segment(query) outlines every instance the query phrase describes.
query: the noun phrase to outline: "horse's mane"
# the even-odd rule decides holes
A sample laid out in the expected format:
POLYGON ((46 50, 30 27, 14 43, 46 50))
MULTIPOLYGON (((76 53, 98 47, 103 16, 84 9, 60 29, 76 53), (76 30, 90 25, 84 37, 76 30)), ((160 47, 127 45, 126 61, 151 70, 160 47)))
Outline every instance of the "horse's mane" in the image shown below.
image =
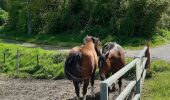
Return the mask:
POLYGON ((121 50, 122 48, 120 45, 115 42, 109 42, 105 44, 102 49, 102 53, 105 54, 111 50, 113 49, 116 50, 121 50))
POLYGON ((114 43, 114 48, 111 49, 119 50, 123 48, 118 44, 115 42, 114 43))

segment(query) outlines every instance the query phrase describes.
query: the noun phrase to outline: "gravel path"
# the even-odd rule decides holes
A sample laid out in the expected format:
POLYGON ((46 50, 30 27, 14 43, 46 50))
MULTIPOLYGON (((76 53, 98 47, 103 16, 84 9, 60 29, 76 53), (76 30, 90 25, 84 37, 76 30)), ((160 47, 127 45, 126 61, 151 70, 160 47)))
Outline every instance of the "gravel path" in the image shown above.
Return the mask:
MULTIPOLYGON (((15 44, 26 47, 37 48, 41 48, 45 50, 55 50, 64 51, 68 52, 69 50, 70 49, 65 47, 63 48, 56 46, 47 45, 39 44, 30 43, 20 42, 13 40, 8 40, 2 39, 1 42, 13 44, 15 44)), ((163 45, 155 48, 151 48, 150 51, 151 55, 151 59, 160 59, 170 62, 170 42, 169 44, 163 45)), ((140 50, 125 50, 126 52, 126 56, 129 57, 134 57, 134 56, 139 54, 140 50)))
MULTIPOLYGON (((160 47, 152 48, 150 49, 151 59, 157 59, 166 60, 164 61, 170 62, 170 44, 165 44, 167 45, 158 46, 160 47)), ((139 54, 140 50, 126 50, 126 55, 129 57, 134 57, 134 56, 139 54)))
POLYGON ((45 50, 57 50, 66 51, 70 51, 68 49, 70 48, 66 47, 63 47, 50 45, 40 44, 31 43, 25 42, 21 42, 13 40, 0 39, 1 41, 0 42, 5 43, 11 44, 15 44, 20 46, 32 48, 41 48, 45 50))
MULTIPOLYGON (((0 81, 0 100, 75 100, 75 96, 73 83, 71 81, 63 79, 64 80, 44 80, 26 79, 11 79, 1 78, 0 81)), ((100 81, 96 79, 95 84, 95 90, 96 96, 95 98, 91 98, 90 93, 90 86, 88 87, 87 100, 98 100, 100 99, 99 92, 100 89, 99 88, 100 81)), ((118 92, 114 92, 114 96, 113 94, 110 94, 109 98, 115 98, 118 94, 118 92)), ((123 89, 128 83, 128 81, 124 80, 123 81, 123 89)))

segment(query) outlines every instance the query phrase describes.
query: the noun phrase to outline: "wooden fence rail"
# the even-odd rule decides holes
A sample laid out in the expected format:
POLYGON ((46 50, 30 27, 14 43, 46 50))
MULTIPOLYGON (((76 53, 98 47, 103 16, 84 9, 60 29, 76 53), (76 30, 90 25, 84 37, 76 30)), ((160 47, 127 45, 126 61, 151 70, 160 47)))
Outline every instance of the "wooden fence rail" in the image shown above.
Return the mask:
POLYGON ((146 68, 149 66, 146 64, 150 64, 149 65, 151 64, 147 62, 151 60, 150 59, 149 46, 146 47, 140 52, 138 56, 135 57, 135 59, 124 67, 113 75, 107 79, 101 82, 100 86, 101 92, 100 99, 103 100, 108 100, 108 87, 112 85, 113 83, 117 83, 115 82, 128 71, 132 68, 135 67, 136 67, 136 80, 131 81, 126 87, 120 94, 116 99, 117 100, 124 100, 129 93, 131 92, 134 87, 135 87, 136 91, 135 89, 135 97, 134 95, 133 100, 139 100, 141 97, 141 92, 143 84, 146 74, 146 68))

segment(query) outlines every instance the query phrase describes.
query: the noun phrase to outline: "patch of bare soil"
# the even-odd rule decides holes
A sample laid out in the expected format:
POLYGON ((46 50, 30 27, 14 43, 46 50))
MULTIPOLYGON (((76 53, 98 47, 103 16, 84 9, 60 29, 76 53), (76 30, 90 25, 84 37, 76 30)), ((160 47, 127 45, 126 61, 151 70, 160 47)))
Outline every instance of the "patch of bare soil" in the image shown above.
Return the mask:
MULTIPOLYGON (((74 91, 74 87, 72 82, 68 80, 64 79, 60 80, 44 80, 26 79, 16 79, 0 78, 0 100, 75 100, 76 95, 74 91)), ((100 82, 101 81, 97 80, 95 82, 95 89, 96 97, 94 98, 91 97, 90 90, 90 86, 89 84, 87 96, 87 100, 99 100, 100 98, 100 82)), ((118 92, 112 92, 114 93, 110 93, 109 98, 113 98, 114 99, 118 94, 118 92)), ((128 83, 128 81, 124 80, 123 81, 123 89, 128 83)), ((81 98, 82 96, 82 91, 81 92, 80 90, 81 98)), ((116 84, 116 88, 118 89, 118 87, 116 84)), ((81 90, 82 90, 82 86, 81 85, 81 90)))

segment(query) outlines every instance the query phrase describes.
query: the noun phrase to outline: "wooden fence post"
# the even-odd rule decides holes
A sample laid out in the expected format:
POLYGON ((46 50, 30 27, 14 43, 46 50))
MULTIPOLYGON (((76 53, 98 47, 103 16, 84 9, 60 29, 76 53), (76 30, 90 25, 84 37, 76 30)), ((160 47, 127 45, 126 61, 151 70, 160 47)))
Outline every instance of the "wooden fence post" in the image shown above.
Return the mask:
POLYGON ((37 53, 37 67, 39 64, 39 58, 37 53))
MULTIPOLYGON (((140 62, 142 61, 138 61, 137 63, 136 61, 136 94, 140 94, 141 92, 141 78, 140 80, 141 76, 141 69, 140 62)), ((140 57, 139 60, 141 60, 140 57)), ((140 96, 139 99, 140 100, 140 96)))
POLYGON ((6 60, 6 56, 5 58, 6 55, 4 51, 4 64, 6 60))
POLYGON ((150 56, 149 43, 147 46, 147 51, 146 49, 145 56, 147 57, 147 61, 145 67, 146 69, 150 70, 151 65, 150 64, 150 56))
POLYGON ((19 52, 17 48, 16 60, 16 72, 18 75, 19 71, 19 52))
POLYGON ((102 82, 100 86, 101 91, 100 89, 101 92, 100 95, 100 100, 108 100, 108 85, 109 84, 105 83, 102 82))

